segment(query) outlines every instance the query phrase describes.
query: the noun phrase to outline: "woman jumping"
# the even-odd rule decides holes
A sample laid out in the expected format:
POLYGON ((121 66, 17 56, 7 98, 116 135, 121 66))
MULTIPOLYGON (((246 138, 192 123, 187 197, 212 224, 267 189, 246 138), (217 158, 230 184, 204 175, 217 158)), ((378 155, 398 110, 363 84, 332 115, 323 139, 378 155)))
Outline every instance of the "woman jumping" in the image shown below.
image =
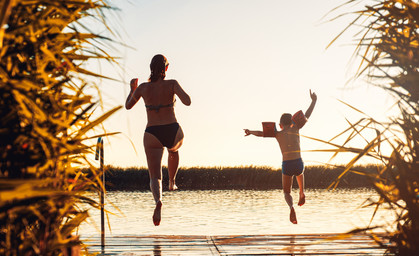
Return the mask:
POLYGON ((159 226, 161 219, 162 195, 162 173, 161 164, 164 147, 168 149, 169 190, 176 190, 175 178, 178 170, 179 158, 178 150, 182 144, 184 135, 182 130, 176 119, 174 110, 175 96, 176 94, 184 105, 190 106, 191 102, 189 95, 185 92, 176 80, 165 80, 166 73, 169 64, 163 55, 158 54, 153 57, 150 65, 151 73, 148 81, 137 86, 138 79, 132 79, 130 83, 131 90, 127 98, 125 105, 126 109, 131 109, 141 97, 144 100, 147 113, 147 124, 144 135, 143 142, 147 159, 150 179, 150 187, 156 204, 153 216, 154 225, 159 226))

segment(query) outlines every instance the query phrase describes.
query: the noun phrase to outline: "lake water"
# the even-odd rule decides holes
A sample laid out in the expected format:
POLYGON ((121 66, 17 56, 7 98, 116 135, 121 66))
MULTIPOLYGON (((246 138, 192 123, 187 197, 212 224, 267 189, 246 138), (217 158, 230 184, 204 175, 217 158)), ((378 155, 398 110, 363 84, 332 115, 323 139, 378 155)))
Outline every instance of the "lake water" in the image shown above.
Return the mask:
MULTIPOLYGON (((285 201, 281 190, 268 190, 264 191, 250 190, 181 191, 169 192, 163 192, 162 222, 160 226, 155 227, 152 222, 154 203, 151 192, 108 192, 106 199, 107 203, 106 210, 113 212, 108 215, 112 231, 107 230, 107 236, 112 235, 219 235, 294 234, 327 233, 345 232, 358 227, 364 227, 369 224, 374 208, 361 208, 362 203, 374 194, 374 190, 360 189, 328 191, 323 189, 307 189, 306 194, 306 203, 303 207, 296 206, 298 199, 298 191, 294 190, 293 195, 298 221, 297 226, 289 222, 289 208, 285 201), (119 208, 120 212, 114 208, 112 204, 119 208)), ((100 236, 100 212, 92 209, 90 221, 82 225, 79 232, 83 237, 100 236)), ((390 211, 380 210, 373 224, 381 224, 392 221, 393 216, 390 211)))

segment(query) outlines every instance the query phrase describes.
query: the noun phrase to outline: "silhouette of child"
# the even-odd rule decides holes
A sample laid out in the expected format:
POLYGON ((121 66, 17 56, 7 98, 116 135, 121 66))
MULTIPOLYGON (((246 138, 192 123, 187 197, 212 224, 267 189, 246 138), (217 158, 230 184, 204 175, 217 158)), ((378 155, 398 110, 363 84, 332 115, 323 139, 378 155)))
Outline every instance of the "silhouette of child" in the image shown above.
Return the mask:
MULTIPOLYGON (((300 192, 298 205, 301 206, 305 203, 304 184, 304 164, 301 157, 300 151, 300 138, 299 131, 311 115, 317 100, 317 95, 310 90, 310 95, 312 102, 307 110, 303 115, 302 111, 298 112, 293 116, 289 113, 285 113, 281 116, 280 123, 281 131, 275 131, 275 137, 279 144, 283 156, 282 171, 282 182, 285 200, 290 208, 290 220, 293 224, 297 224, 296 214, 293 205, 293 199, 291 195, 293 176, 297 176, 296 177, 300 192)), ((264 135, 262 131, 251 131, 244 128, 245 136, 252 135, 263 137, 264 135)))

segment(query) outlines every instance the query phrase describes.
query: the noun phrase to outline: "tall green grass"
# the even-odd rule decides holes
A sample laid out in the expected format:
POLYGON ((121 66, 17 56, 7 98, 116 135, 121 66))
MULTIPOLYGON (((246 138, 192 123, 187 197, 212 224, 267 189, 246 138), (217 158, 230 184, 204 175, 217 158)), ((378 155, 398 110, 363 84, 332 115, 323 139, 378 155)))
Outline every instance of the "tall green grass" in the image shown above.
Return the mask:
MULTIPOLYGON (((268 167, 241 166, 239 167, 202 167, 180 168, 177 177, 176 182, 180 189, 185 190, 209 190, 232 189, 255 189, 259 190, 270 189, 278 189, 282 188, 282 175, 281 170, 268 167)), ((149 176, 147 168, 135 168, 137 167, 126 168, 107 166, 107 175, 106 177, 107 189, 112 190, 149 190, 149 176)), ((308 166, 305 170, 305 182, 306 188, 327 188, 339 175, 343 169, 338 167, 314 166, 308 166)), ((359 175, 355 173, 351 173, 344 177, 337 188, 347 188, 372 187, 371 183, 365 175, 359 175)), ((377 172, 379 168, 373 165, 366 165, 353 168, 363 173, 372 173, 377 172)), ((166 190, 168 186, 168 179, 167 168, 163 168, 163 185, 166 190)), ((295 181, 294 187, 298 186, 295 181)))

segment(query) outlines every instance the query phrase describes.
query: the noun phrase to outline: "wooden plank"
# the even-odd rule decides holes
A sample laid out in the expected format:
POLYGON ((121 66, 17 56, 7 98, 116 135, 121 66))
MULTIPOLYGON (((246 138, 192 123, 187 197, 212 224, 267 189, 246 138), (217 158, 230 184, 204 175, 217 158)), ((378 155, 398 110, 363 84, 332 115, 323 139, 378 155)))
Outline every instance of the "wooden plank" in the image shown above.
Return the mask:
POLYGON ((361 254, 368 255, 382 255, 383 251, 376 246, 372 241, 366 239, 342 240, 322 240, 327 237, 317 236, 259 236, 223 237, 216 238, 216 243, 221 255, 239 255, 248 254, 253 255, 264 254, 287 255, 291 254, 298 255, 357 255, 361 254))
MULTIPOLYGON (((110 237, 106 239, 105 253, 100 255, 218 255, 218 253, 214 254, 214 248, 208 241, 207 236, 120 236, 116 237, 110 237)), ((100 239, 92 238, 85 243, 88 245, 89 252, 97 253, 101 253, 100 239)))
MULTIPOLYGON (((253 235, 231 236, 122 236, 108 237, 106 240, 106 245, 104 253, 98 255, 264 255, 344 255, 383 255, 384 249, 378 247, 372 239, 366 235, 357 235, 347 238, 338 240, 332 239, 335 234, 303 234, 301 235, 253 235)), ((97 253, 101 253, 100 237, 94 237, 86 242, 90 252, 97 253)))

